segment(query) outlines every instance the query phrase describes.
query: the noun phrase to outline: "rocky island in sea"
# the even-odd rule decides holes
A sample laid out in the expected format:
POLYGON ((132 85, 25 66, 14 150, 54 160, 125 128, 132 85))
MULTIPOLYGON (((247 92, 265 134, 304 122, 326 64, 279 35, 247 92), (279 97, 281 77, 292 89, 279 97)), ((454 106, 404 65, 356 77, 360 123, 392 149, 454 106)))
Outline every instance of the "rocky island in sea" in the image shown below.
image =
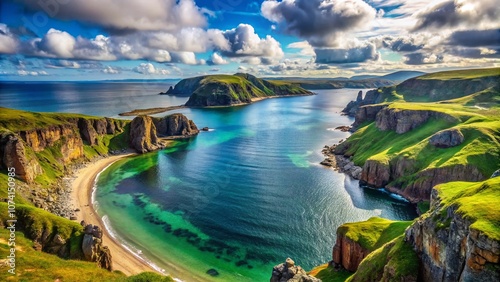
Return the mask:
POLYGON ((168 95, 188 96, 189 98, 185 105, 188 107, 203 107, 226 106, 246 104, 252 103, 254 101, 274 97, 296 96, 303 95, 312 95, 313 93, 295 84, 284 81, 273 81, 258 78, 250 74, 242 73, 238 73, 234 75, 212 75, 183 79, 173 87, 170 87, 166 93, 160 93, 168 95))

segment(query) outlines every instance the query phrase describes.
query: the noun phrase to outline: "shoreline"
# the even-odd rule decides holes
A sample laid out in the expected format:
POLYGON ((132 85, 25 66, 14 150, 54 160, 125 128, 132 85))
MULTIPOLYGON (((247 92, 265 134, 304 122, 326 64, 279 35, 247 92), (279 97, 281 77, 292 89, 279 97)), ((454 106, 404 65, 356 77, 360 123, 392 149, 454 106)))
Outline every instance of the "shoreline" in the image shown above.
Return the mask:
POLYGON ((124 154, 109 156, 88 164, 76 171, 71 182, 71 203, 74 208, 81 209, 75 214, 78 223, 83 220, 88 224, 98 224, 103 231, 103 244, 109 248, 112 256, 113 270, 119 270, 128 276, 138 274, 142 272, 159 272, 146 262, 140 259, 125 247, 112 236, 103 221, 96 212, 92 203, 92 197, 95 181, 99 174, 113 163, 124 158, 136 155, 136 153, 129 152, 124 154))

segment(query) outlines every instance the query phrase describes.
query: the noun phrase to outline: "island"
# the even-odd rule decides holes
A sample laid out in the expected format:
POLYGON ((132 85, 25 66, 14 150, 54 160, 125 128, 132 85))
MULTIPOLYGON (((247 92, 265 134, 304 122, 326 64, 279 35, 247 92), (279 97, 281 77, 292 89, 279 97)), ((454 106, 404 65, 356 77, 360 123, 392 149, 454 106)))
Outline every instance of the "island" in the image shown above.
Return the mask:
POLYGON ((249 74, 242 73, 238 73, 234 75, 210 75, 184 79, 171 88, 165 93, 159 93, 162 94, 190 97, 184 106, 191 107, 203 107, 226 106, 241 105, 268 98, 291 96, 313 95, 313 92, 307 90, 295 84, 284 81, 272 81, 261 79, 249 74))

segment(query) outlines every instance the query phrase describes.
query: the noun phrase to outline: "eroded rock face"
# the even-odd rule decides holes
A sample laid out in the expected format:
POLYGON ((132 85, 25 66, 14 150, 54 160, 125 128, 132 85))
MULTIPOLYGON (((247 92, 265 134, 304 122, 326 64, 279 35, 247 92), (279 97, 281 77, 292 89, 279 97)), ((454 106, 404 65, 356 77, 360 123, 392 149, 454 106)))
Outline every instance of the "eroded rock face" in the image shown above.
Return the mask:
POLYGON ((395 131, 396 133, 401 134, 405 133, 421 125, 429 120, 430 118, 443 119, 451 123, 458 122, 456 118, 447 114, 434 111, 420 110, 404 110, 393 108, 386 107, 376 114, 376 119, 375 119, 377 128, 384 131, 389 130, 395 131))
POLYGON ((144 153, 157 150, 163 147, 159 142, 159 139, 157 135, 157 131, 151 117, 147 116, 138 116, 132 120, 130 130, 130 146, 139 152, 144 153))
POLYGON ((431 205, 434 209, 428 217, 420 217, 406 232, 406 240, 412 244, 420 259, 422 276, 424 281, 500 281, 500 274, 498 266, 500 262, 500 242, 488 237, 471 227, 471 222, 460 215, 455 206, 448 207, 443 213, 440 207, 440 199, 437 190, 432 190, 431 205))
POLYGON ((389 164, 381 162, 382 161, 368 159, 363 166, 363 170, 362 171, 360 180, 365 183, 372 186, 378 187, 382 187, 386 186, 389 182, 391 178, 390 168, 389 164))
POLYGON ((366 105, 368 106, 363 106, 358 109, 355 115, 355 121, 352 126, 356 128, 365 122, 371 121, 375 120, 378 113, 383 109, 387 107, 387 105, 366 105))
POLYGON ((33 157, 28 156, 27 151, 30 148, 25 148, 23 141, 18 136, 13 134, 9 134, 0 139, 0 148, 1 163, 2 167, 6 169, 13 167, 18 178, 28 183, 32 183, 37 175, 43 173, 43 170, 39 164, 37 159, 33 155, 33 157))
POLYGON ((175 114, 159 119, 154 119, 154 122, 157 129, 158 134, 162 136, 183 136, 187 137, 195 135, 199 133, 199 131, 197 127, 192 120, 190 120, 185 116, 181 114, 175 114))
POLYGON ((91 120, 81 118, 78 122, 78 126, 82 139, 90 145, 96 145, 98 142, 98 135, 95 129, 91 120))
POLYGON ((270 282, 321 282, 321 280, 309 275, 299 266, 295 266, 295 262, 291 258, 287 258, 285 262, 275 266, 273 269, 271 279, 270 277, 270 282))
POLYGON ((432 145, 439 148, 448 148, 457 146, 463 143, 464 139, 464 135, 460 132, 460 130, 452 128, 452 129, 443 130, 434 134, 430 139, 429 142, 432 145))
POLYGON ((349 271, 355 272, 361 262, 370 252, 359 245, 359 243, 355 242, 343 235, 337 233, 337 238, 335 246, 333 248, 332 254, 333 262, 338 266, 340 266, 349 271))

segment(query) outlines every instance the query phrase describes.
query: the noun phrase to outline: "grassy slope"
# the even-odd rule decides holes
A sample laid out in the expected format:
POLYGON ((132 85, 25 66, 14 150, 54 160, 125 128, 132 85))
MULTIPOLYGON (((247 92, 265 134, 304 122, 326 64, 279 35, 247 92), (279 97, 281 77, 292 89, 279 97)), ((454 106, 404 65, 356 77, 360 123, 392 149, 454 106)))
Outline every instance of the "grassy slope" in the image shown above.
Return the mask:
MULTIPOLYGON (((397 237, 404 233, 405 230, 413 221, 392 221, 384 218, 372 217, 366 221, 360 222, 348 223, 344 224, 337 229, 337 233, 343 235, 352 240, 360 244, 364 248, 370 251, 374 251, 383 246, 397 237)), ((345 281, 352 273, 345 271, 337 271, 327 264, 316 267, 309 274, 321 279, 325 282, 332 281, 332 282, 345 281)))
MULTIPOLYGON (((0 267, 0 281, 61 281, 88 282, 95 281, 98 276, 99 281, 120 282, 129 282, 164 281, 166 282, 173 281, 170 277, 166 277, 151 273, 143 273, 135 276, 127 277, 119 271, 111 272, 96 267, 95 263, 73 260, 65 260, 53 255, 37 251, 33 249, 33 242, 25 237, 21 232, 16 232, 16 273, 14 276, 6 271, 10 268, 3 263, 0 267)), ((10 247, 5 239, 9 237, 9 232, 5 229, 0 229, 0 256, 3 260, 10 252, 10 247)))
POLYGON ((358 281, 362 282, 371 281, 404 281, 406 277, 416 277, 418 272, 418 266, 419 264, 417 255, 410 245, 403 240, 404 235, 401 235, 390 242, 386 244, 369 254, 360 264, 357 271, 345 281, 358 281))
MULTIPOLYGON (((443 120, 430 120, 426 123, 411 131, 403 134, 397 134, 392 131, 382 131, 376 128, 375 123, 370 123, 361 128, 350 137, 340 146, 348 146, 347 155, 354 155, 353 159, 356 164, 362 166, 367 159, 374 159, 384 163, 388 163, 400 157, 404 157, 415 163, 412 171, 403 179, 399 179, 389 185, 405 185, 418 180, 415 175, 419 171, 431 168, 442 167, 459 164, 470 164, 476 166, 483 175, 487 176, 500 167, 500 107, 497 103, 500 99, 500 92, 490 88, 458 99, 429 103, 420 103, 399 101, 391 103, 388 107, 400 110, 429 110, 444 113, 456 118, 456 123, 443 120), (444 149, 436 148, 428 143, 429 138, 436 132, 448 128, 457 128, 465 135, 464 143, 456 147, 444 149), (476 105, 489 106, 489 108, 476 107, 476 105)), ((428 76, 432 77, 447 74, 439 73, 428 76)), ((467 72, 457 72, 464 76, 467 72)))
POLYGON ((365 249, 372 251, 378 248, 402 234, 407 227, 413 222, 411 221, 394 221, 382 218, 372 217, 366 221, 360 222, 348 223, 344 224, 337 229, 337 233, 344 235, 348 238, 360 244, 365 249))
POLYGON ((459 207, 457 211, 473 222, 470 228, 478 230, 485 233, 489 237, 500 242, 500 208, 500 177, 495 177, 482 182, 452 182, 436 186, 442 201, 441 209, 445 212, 447 207, 454 205, 459 207))
POLYGON ((440 80, 461 79, 470 79, 486 77, 491 76, 500 76, 500 68, 487 68, 483 69, 476 69, 460 70, 440 72, 432 73, 420 76, 415 79, 423 80, 436 79, 440 80))

